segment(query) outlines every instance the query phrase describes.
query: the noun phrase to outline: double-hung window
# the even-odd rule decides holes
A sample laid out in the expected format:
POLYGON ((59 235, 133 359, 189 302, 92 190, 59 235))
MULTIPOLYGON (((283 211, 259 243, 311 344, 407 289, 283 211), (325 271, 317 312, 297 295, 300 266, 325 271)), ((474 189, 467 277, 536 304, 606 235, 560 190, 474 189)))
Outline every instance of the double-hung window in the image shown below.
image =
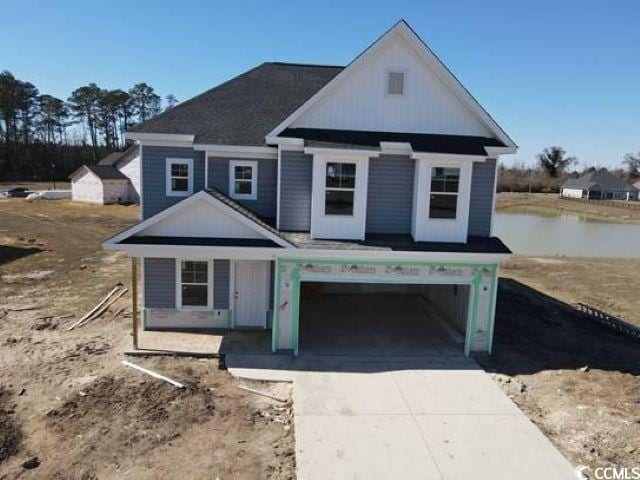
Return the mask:
POLYGON ((356 163, 328 162, 326 166, 325 201, 325 215, 334 215, 353 216, 354 206, 356 163))
POLYGON ((179 273, 178 286, 179 290, 178 301, 179 308, 188 309, 208 309, 212 308, 212 280, 211 263, 207 261, 179 260, 179 273))
POLYGON ((455 219, 457 214, 457 209, 459 189, 460 169, 451 167, 432 167, 431 172, 431 184, 429 208, 429 218, 436 219, 455 219))
POLYGON ((231 160, 229 164, 229 196, 235 199, 240 199, 253 200, 257 199, 257 189, 258 161, 231 160))
POLYGON ((166 158, 166 192, 167 196, 189 196, 193 191, 193 159, 166 158))

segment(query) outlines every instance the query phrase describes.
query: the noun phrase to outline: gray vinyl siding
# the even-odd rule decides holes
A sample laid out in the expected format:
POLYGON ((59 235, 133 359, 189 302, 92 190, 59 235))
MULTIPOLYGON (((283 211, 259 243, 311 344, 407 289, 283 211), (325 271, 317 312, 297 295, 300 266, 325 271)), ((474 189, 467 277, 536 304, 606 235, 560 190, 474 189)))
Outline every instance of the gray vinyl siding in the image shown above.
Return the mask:
POLYGON ((280 192, 280 212, 279 225, 281 230, 296 231, 309 231, 311 223, 312 172, 313 167, 312 156, 299 151, 281 151, 280 192))
POLYGON ((370 158, 369 163, 368 194, 367 202, 366 233, 410 234, 411 230, 413 195, 415 168, 415 161, 407 156, 395 155, 383 155, 378 158, 370 158))
POLYGON ((187 197, 174 197, 166 195, 166 158, 192 158, 194 167, 193 194, 204 188, 204 162, 205 154, 186 147, 142 146, 142 218, 146 219, 186 198, 187 197))
MULTIPOLYGON (((275 218, 277 206, 277 159, 233 159, 238 160, 258 161, 258 165, 257 200, 243 200, 241 199, 235 200, 239 203, 262 217, 275 218)), ((231 159, 218 157, 209 157, 209 169, 208 176, 210 185, 228 195, 229 195, 229 163, 231 159)))
POLYGON ((213 296, 214 308, 222 310, 229 309, 230 307, 229 303, 230 291, 230 260, 223 260, 215 259, 214 262, 213 296))
POLYGON ((491 220, 493 212, 493 197, 495 194, 495 179, 496 159, 488 159, 484 162, 473 162, 472 180, 470 196, 470 204, 468 230, 468 236, 490 237, 491 233, 491 220))
POLYGON ((171 258, 144 258, 144 304, 145 308, 176 308, 175 301, 176 295, 175 286, 176 282, 175 259, 171 258))

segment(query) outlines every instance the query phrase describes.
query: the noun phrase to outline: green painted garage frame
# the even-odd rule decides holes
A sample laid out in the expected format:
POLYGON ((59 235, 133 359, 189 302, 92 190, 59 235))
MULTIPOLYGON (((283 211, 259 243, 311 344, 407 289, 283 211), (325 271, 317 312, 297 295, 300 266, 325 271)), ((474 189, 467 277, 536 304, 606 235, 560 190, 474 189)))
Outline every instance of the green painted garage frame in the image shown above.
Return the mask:
POLYGON ((418 261, 353 259, 299 258, 276 258, 273 319, 272 324, 272 351, 291 351, 296 356, 299 351, 300 292, 302 282, 384 283, 411 284, 454 284, 470 286, 465 337, 465 355, 469 356, 472 351, 492 352, 494 323, 498 276, 498 264, 493 262, 418 261))

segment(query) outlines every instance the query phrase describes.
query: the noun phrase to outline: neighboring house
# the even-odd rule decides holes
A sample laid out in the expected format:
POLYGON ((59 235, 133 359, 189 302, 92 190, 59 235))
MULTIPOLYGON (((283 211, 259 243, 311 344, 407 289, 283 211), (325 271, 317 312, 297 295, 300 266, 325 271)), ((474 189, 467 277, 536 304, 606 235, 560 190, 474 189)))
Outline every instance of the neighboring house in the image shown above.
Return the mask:
MULTIPOLYGON (((634 182, 632 186, 640 192, 640 180, 638 180, 634 182)), ((640 198, 640 194, 639 192, 639 196, 640 198)))
POLYGON ((605 200, 621 200, 634 201, 638 200, 639 189, 634 186, 630 185, 623 180, 614 175, 605 168, 590 171, 578 177, 567 180, 561 187, 561 196, 567 198, 579 198, 605 200))
POLYGON ((122 203, 138 203, 140 196, 140 150, 139 146, 133 146, 123 152, 114 152, 105 157, 96 165, 84 165, 70 175, 72 186, 72 200, 84 202, 101 204, 122 203))
POLYGON ((498 156, 515 152, 518 147, 405 22, 401 20, 346 67, 276 63, 264 63, 132 129, 126 136, 141 145, 141 222, 104 242, 106 250, 123 251, 142 264, 142 307, 144 326, 149 329, 217 328, 271 328, 272 350, 297 352, 305 346, 299 317, 305 301, 300 287, 310 281, 321 286, 339 283, 341 292, 379 286, 422 296, 438 306, 464 339, 464 351, 491 351, 499 262, 511 253, 492 233, 498 156))

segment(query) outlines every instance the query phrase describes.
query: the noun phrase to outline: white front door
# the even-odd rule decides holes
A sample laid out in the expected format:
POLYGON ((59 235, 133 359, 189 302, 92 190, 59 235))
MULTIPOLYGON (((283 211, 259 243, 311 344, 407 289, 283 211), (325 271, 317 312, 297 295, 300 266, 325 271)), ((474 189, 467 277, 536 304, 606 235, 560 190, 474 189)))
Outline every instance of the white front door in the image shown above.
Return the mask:
POLYGON ((241 327, 266 327, 266 313, 270 304, 268 300, 270 280, 269 262, 263 261, 235 261, 234 284, 235 284, 234 299, 234 317, 235 325, 241 327))

